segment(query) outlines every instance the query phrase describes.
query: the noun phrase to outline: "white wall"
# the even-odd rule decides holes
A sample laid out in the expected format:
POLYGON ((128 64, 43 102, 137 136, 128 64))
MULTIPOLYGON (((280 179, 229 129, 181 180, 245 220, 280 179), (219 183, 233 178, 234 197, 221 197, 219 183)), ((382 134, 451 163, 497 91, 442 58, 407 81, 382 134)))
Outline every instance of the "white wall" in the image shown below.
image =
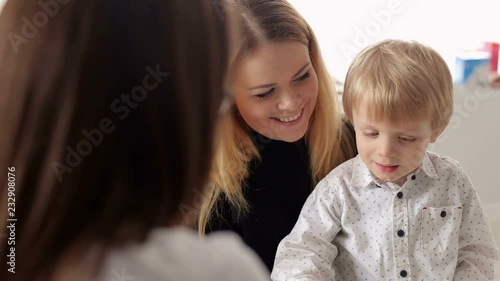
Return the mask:
MULTIPOLYGON (((471 83, 463 87, 457 87, 455 91, 455 110, 451 121, 446 130, 430 149, 437 152, 451 157, 459 161, 467 171, 483 202, 490 209, 497 209, 493 205, 500 206, 500 100, 500 90, 482 86, 478 83, 471 83)), ((474 76, 471 82, 476 80, 478 76, 474 76)), ((495 215, 500 218, 500 214, 495 215)))
POLYGON ((500 0, 469 0, 465 1, 443 0, 436 1, 428 0, 360 0, 347 1, 333 0, 289 0, 310 24, 319 40, 323 55, 329 70, 337 79, 344 80, 348 66, 355 54, 346 50, 350 46, 356 50, 363 48, 372 43, 387 38, 415 40, 432 46, 443 56, 451 68, 454 68, 456 53, 465 48, 474 48, 484 41, 500 41, 500 0))

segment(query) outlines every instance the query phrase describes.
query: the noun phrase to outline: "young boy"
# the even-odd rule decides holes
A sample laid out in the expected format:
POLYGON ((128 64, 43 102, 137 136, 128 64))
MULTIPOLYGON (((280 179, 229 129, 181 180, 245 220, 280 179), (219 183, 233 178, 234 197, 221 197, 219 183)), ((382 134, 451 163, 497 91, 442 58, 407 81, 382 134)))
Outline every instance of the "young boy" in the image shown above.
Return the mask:
POLYGON ((344 111, 355 127, 359 155, 336 168, 322 180, 308 198, 292 231, 279 245, 271 278, 275 281, 310 280, 375 280, 437 280, 494 280, 494 264, 498 259, 498 253, 478 196, 463 168, 450 158, 426 151, 429 144, 434 142, 447 126, 453 111, 453 85, 450 71, 441 56, 432 49, 418 43, 393 40, 386 40, 365 49, 356 57, 348 72, 343 97, 344 111))

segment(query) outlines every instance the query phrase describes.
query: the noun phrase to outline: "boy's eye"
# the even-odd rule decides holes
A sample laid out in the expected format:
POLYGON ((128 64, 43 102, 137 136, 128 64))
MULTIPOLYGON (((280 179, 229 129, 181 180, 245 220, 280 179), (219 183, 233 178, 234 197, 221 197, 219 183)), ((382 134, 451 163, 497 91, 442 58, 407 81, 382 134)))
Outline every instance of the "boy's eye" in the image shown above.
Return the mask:
POLYGON ((378 134, 377 132, 363 132, 363 135, 371 137, 375 137, 379 135, 378 134))
POLYGON ((399 139, 405 142, 411 142, 415 140, 415 138, 413 137, 406 137, 402 136, 400 137, 399 138, 399 139))
POLYGON ((296 81, 300 82, 305 80, 310 77, 310 72, 306 72, 305 74, 295 80, 296 81))
POLYGON ((272 88, 268 91, 267 92, 255 95, 255 97, 257 97, 259 99, 264 99, 268 97, 274 92, 275 88, 274 87, 272 88))

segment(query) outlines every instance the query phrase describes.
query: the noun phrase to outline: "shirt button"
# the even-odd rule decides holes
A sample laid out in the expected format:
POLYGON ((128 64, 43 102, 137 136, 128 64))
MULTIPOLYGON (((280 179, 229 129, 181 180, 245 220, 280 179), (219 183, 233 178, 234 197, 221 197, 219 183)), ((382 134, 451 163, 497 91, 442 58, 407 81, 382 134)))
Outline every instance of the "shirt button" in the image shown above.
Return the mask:
POLYGON ((414 176, 413 174, 411 177, 412 180, 415 180, 416 178, 415 174, 414 176))
POLYGON ((398 192, 397 195, 397 196, 399 199, 403 198, 403 193, 402 192, 398 192))
POLYGON ((403 230, 398 230, 397 234, 399 237, 403 237, 405 233, 403 230))
POLYGON ((446 211, 442 211, 440 215, 441 215, 442 218, 446 217, 447 214, 446 211))
POLYGON ((400 276, 403 277, 407 277, 407 271, 406 270, 402 270, 400 273, 400 276))

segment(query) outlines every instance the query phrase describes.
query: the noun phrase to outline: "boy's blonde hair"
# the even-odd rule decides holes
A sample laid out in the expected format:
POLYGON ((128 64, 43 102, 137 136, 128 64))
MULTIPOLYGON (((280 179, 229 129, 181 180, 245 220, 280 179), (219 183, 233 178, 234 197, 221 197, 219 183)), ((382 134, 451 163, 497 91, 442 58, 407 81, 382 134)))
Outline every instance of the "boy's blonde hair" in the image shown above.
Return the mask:
POLYGON ((414 41, 390 40, 384 40, 363 50, 356 56, 347 73, 343 97, 343 108, 348 117, 352 122, 353 109, 357 108, 362 103, 368 105, 368 115, 374 120, 384 119, 399 122, 407 120, 431 120, 432 129, 444 129, 450 120, 453 110, 453 84, 450 71, 444 60, 434 49, 414 41))
MULTIPOLYGON (((267 43, 290 42, 300 42, 308 47, 312 64, 317 75, 318 81, 318 99, 306 133, 306 140, 309 151, 311 172, 314 185, 337 165, 353 157, 356 152, 354 141, 341 118, 340 110, 334 86, 323 62, 317 40, 311 28, 290 3, 285 0, 228 0, 229 9, 236 9, 237 13, 241 15, 243 23, 243 41, 237 54, 232 69, 236 68, 239 62, 251 55, 258 46, 267 43)), ((198 224, 199 234, 205 233, 205 228, 210 218, 217 213, 219 200, 227 200, 237 210, 241 212, 247 211, 249 207, 244 197, 242 184, 248 176, 248 165, 253 158, 260 159, 259 151, 251 139, 249 126, 239 116, 235 107, 232 112, 223 119, 220 124, 216 152, 210 176, 209 191, 201 208, 198 224)))

